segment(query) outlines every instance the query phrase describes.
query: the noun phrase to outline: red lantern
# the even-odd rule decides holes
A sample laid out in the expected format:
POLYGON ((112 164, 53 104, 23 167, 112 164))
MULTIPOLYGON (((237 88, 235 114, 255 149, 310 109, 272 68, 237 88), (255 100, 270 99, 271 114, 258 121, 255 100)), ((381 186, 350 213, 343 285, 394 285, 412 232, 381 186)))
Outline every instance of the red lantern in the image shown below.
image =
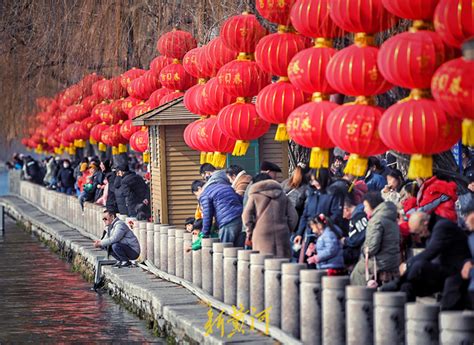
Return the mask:
POLYGON ((382 0, 383 5, 388 11, 397 16, 403 18, 415 20, 424 20, 431 21, 433 17, 435 9, 439 1, 440 0, 382 0))
POLYGON ((208 152, 214 152, 212 164, 217 168, 224 168, 226 161, 226 153, 231 153, 236 143, 235 139, 233 139, 223 133, 219 127, 217 117, 211 117, 206 119, 204 124, 199 132, 202 141, 206 143, 208 148, 208 152))
POLYGON ((149 143, 148 131, 146 130, 142 130, 135 132, 130 138, 130 145, 132 149, 133 150, 139 152, 144 152, 148 149, 149 143))
POLYGON ((457 142, 461 135, 461 125, 459 121, 449 119, 441 108, 434 101, 427 99, 410 99, 397 103, 386 110, 380 122, 379 129, 380 135, 384 143, 390 148, 403 153, 412 154, 408 175, 409 179, 422 178, 426 178, 432 176, 432 154, 439 153, 448 150, 457 142))
POLYGON ((459 119, 464 118, 463 125, 463 144, 474 147, 474 84, 472 76, 474 75, 474 61, 462 58, 458 58, 445 63, 437 70, 432 79, 431 88, 432 94, 440 107, 450 115, 459 119))
POLYGON ((220 37, 216 37, 216 38, 210 41, 204 48, 204 52, 207 58, 211 63, 214 67, 217 72, 222 66, 237 58, 238 53, 237 51, 230 49, 225 45, 220 37))
POLYGON ((173 63, 163 68, 160 74, 160 80, 162 85, 167 88, 171 90, 177 90, 182 91, 186 90, 197 82, 191 75, 187 73, 182 65, 178 63, 173 63))
POLYGON ((159 106, 160 104, 161 99, 165 96, 173 92, 169 89, 163 87, 153 92, 148 100, 149 101, 147 101, 151 108, 155 108, 159 106))
POLYGON ((144 104, 139 104, 135 106, 129 111, 128 118, 132 120, 133 119, 147 112, 152 109, 151 108, 150 105, 146 103, 142 103, 144 104))
POLYGON ((279 76, 287 76, 287 71, 288 65, 295 54, 308 46, 310 42, 304 36, 292 33, 279 32, 264 37, 257 43, 255 54, 255 59, 258 64, 265 72, 279 76))
POLYGON ((223 90, 219 85, 217 78, 211 78, 204 86, 201 90, 201 94, 197 101, 199 109, 201 109, 204 113, 212 115, 217 115, 222 108, 236 101, 236 97, 229 94, 223 91, 223 90))
POLYGON ((158 56, 151 61, 150 66, 150 70, 158 79, 162 69, 166 66, 172 63, 173 63, 173 59, 163 56, 158 56))
POLYGON ((259 23, 255 15, 244 12, 243 14, 231 17, 224 22, 221 28, 220 36, 225 45, 230 49, 239 52, 251 53, 255 51, 256 44, 267 32, 259 23))
POLYGON ((384 78, 391 83, 406 88, 429 88, 431 83, 431 78, 435 71, 446 59, 446 50, 443 42, 439 35, 434 32, 421 30, 414 32, 406 32, 393 36, 382 44, 378 56, 378 67, 384 78))
POLYGON ((67 108, 65 112, 69 123, 76 121, 80 121, 84 119, 89 116, 89 113, 85 110, 83 106, 79 104, 75 105, 72 105, 67 108))
POLYGON ((337 52, 328 64, 326 71, 326 78, 332 88, 343 94, 354 96, 363 95, 374 95, 383 93, 389 90, 393 86, 385 80, 379 71, 377 65, 377 60, 378 48, 371 46, 354 44, 337 52))
POLYGON ((320 92, 326 94, 336 93, 335 91, 329 84, 326 79, 326 70, 329 62, 336 52, 335 49, 322 45, 303 50, 294 56, 288 67, 288 77, 292 84, 306 93, 320 92))
POLYGON ((141 78, 143 81, 144 86, 142 95, 147 99, 148 99, 153 92, 161 87, 161 85, 159 79, 153 72, 149 71, 147 71, 141 78))
POLYGON ((183 92, 176 91, 162 97, 159 103, 159 106, 163 105, 172 101, 185 95, 184 94, 183 92))
POLYGON ((84 139, 88 139, 90 135, 90 133, 93 127, 99 123, 100 122, 96 119, 92 117, 89 117, 81 121, 81 125, 82 129, 83 132, 87 133, 87 137, 84 139))
POLYGON ((185 71, 192 76, 196 78, 200 78, 203 76, 202 75, 198 66, 197 57, 198 53, 204 48, 198 47, 193 49, 192 49, 186 53, 183 59, 182 65, 185 71))
POLYGON ((140 99, 135 98, 131 97, 126 97, 121 104, 122 108, 122 110, 125 114, 129 115, 130 110, 136 105, 137 105, 144 102, 140 99))
POLYGON ((132 120, 127 120, 123 122, 120 128, 120 132, 121 134, 127 141, 130 140, 131 135, 136 132, 140 130, 140 126, 133 126, 132 124, 132 120))
POLYGON ((235 60, 223 66, 219 71, 217 76, 219 85, 221 86, 226 93, 238 97, 251 97, 257 95, 260 90, 270 82, 270 76, 261 69, 256 62, 244 60, 235 60))
POLYGON ((124 120, 128 117, 127 116, 122 110, 122 102, 118 102, 114 102, 101 108, 99 115, 101 121, 109 125, 114 124, 120 121, 120 120, 124 120))
POLYGON ((186 91, 184 95, 183 102, 186 108, 192 113, 200 115, 208 115, 200 109, 199 105, 199 101, 198 98, 201 97, 202 90, 205 86, 202 84, 198 84, 193 86, 186 91))
POLYGON ((105 80, 100 84, 99 88, 99 92, 102 97, 102 98, 109 99, 116 99, 127 96, 127 92, 125 88, 122 87, 120 75, 119 77, 113 78, 109 80, 105 80))
POLYGON ((86 112, 91 112, 94 107, 101 102, 100 99, 95 96, 87 96, 89 97, 85 97, 81 102, 81 103, 83 107, 86 112))
POLYGON ((460 48, 464 41, 474 36, 474 8, 471 0, 440 0, 434 15, 434 26, 436 31, 447 44, 455 47, 460 48))
POLYGON ((291 10, 291 15, 290 15, 292 24, 299 33, 308 37, 317 38, 333 38, 342 36, 343 32, 340 28, 335 25, 329 14, 329 0, 297 0, 291 10))
POLYGON ((132 68, 132 69, 125 72, 121 75, 120 80, 121 86, 126 90, 131 81, 142 76, 146 71, 142 69, 132 68))
POLYGON ((196 56, 197 62, 197 66, 199 70, 200 74, 203 78, 208 78, 213 77, 217 74, 218 69, 214 64, 209 58, 207 54, 207 45, 203 46, 201 50, 199 50, 196 56))
POLYGON ((388 29, 395 25, 398 19, 385 9, 382 3, 382 0, 367 0, 363 1, 343 0, 330 0, 329 3, 330 15, 333 21, 341 28, 347 31, 356 33, 361 32, 371 34, 388 29))
POLYGON ((194 38, 190 33, 185 31, 173 29, 173 30, 162 35, 159 39, 157 43, 157 50, 163 55, 170 58, 182 59, 187 52, 197 46, 196 40, 194 38))
POLYGON ((279 82, 271 84, 261 90, 257 97, 256 104, 256 109, 259 116, 266 121, 278 125, 275 137, 275 140, 280 141, 285 141, 289 139, 286 127, 287 118, 294 109, 308 101, 308 97, 302 91, 298 89, 289 82, 285 81, 279 81, 279 82))
POLYGON ((381 140, 378 131, 378 126, 384 109, 376 106, 360 104, 347 104, 338 107, 332 111, 327 122, 327 133, 336 146, 352 154, 344 171, 348 174, 356 176, 364 176, 367 169, 367 157, 380 154, 388 150, 381 140))
POLYGON ((256 139, 264 134, 268 131, 270 124, 259 117, 254 104, 237 102, 223 108, 218 115, 218 121, 219 127, 225 134, 234 139, 237 140, 234 150, 232 154, 238 156, 245 155, 250 143, 249 141, 256 139))
POLYGON ((183 133, 183 138, 187 146, 191 148, 193 150, 198 150, 197 146, 195 146, 191 138, 192 132, 192 130, 196 122, 192 122, 188 125, 187 125, 183 133))
POLYGON ((287 127, 288 133, 292 140, 298 144, 312 149, 310 159, 310 167, 317 169, 322 167, 329 168, 329 149, 335 147, 327 132, 326 126, 331 112, 339 106, 332 102, 320 100, 307 103, 295 109, 289 116, 287 120, 287 127))
POLYGON ((291 9, 296 0, 282 0, 278 1, 270 0, 257 0, 256 3, 256 9, 264 18, 273 23, 288 26, 290 22, 289 15, 291 9))
POLYGON ((131 81, 128 86, 127 89, 128 94, 132 97, 136 99, 140 99, 141 100, 146 99, 143 94, 144 89, 143 91, 144 86, 143 83, 143 79, 140 77, 131 81))

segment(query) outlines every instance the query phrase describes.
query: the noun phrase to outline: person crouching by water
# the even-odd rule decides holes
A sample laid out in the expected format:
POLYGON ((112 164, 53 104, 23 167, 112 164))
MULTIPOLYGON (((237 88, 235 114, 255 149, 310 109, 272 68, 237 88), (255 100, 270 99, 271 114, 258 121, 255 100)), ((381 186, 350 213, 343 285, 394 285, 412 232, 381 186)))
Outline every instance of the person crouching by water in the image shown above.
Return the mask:
POLYGON ((132 261, 138 259, 140 252, 140 247, 138 239, 125 222, 116 217, 115 211, 105 210, 103 220, 106 226, 106 236, 101 240, 96 240, 93 247, 105 249, 109 246, 111 247, 111 255, 118 261, 113 267, 126 267, 132 265, 132 261))

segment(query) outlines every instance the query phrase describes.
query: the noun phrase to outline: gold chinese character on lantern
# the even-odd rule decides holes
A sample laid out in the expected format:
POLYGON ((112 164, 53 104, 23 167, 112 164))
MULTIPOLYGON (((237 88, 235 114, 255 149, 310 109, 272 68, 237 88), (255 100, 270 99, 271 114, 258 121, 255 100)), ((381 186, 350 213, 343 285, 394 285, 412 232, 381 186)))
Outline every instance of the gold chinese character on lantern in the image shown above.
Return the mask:
POLYGON ((292 62, 289 65, 288 69, 290 74, 293 74, 304 73, 304 71, 299 65, 300 60, 296 60, 292 62))
POLYGON ((438 90, 439 89, 443 91, 446 90, 447 85, 449 78, 447 74, 443 74, 436 78, 438 79, 434 81, 436 82, 438 86, 438 90))
POLYGON ((286 5, 286 0, 278 0, 278 5, 280 8, 284 8, 286 5))
POLYGON ((364 136, 370 136, 372 128, 372 123, 366 122, 362 124, 361 129, 361 135, 364 136))
POLYGON ((294 130, 299 130, 300 124, 300 118, 295 118, 292 122, 292 123, 294 130))
POLYGON ((233 83, 236 84, 241 84, 242 82, 240 75, 240 73, 236 73, 234 77, 233 83))
POLYGON ((418 56, 416 59, 418 62, 419 67, 422 69, 427 67, 429 61, 429 57, 428 57, 424 55, 420 55, 422 56, 418 56))
POLYGON ((224 80, 226 84, 229 84, 231 81, 232 77, 231 73, 226 73, 224 77, 224 80))
POLYGON ((374 81, 377 80, 378 76, 378 71, 376 66, 375 67, 374 65, 372 69, 368 71, 368 73, 370 80, 374 81))
POLYGON ((246 28, 240 28, 240 30, 241 36, 246 37, 248 33, 248 29, 246 28))
POLYGON ((174 79, 175 81, 179 81, 180 79, 180 78, 177 72, 174 74, 174 79))
POLYGON ((358 126, 359 125, 353 122, 349 124, 347 124, 347 134, 350 135, 354 135, 356 133, 358 126))
POLYGON ((305 117, 301 125, 301 129, 304 131, 308 131, 311 130, 311 126, 309 117, 305 117))
POLYGON ((462 92, 461 83, 461 76, 459 76, 454 78, 453 78, 450 84, 449 88, 449 92, 455 96, 457 96, 459 92, 462 92))

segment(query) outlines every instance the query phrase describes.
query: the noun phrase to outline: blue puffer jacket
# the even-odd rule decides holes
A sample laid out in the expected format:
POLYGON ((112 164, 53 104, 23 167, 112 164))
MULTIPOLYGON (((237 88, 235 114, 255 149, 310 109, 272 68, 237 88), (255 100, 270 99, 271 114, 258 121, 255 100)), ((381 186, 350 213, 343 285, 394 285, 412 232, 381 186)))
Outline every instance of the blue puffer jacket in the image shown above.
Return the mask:
POLYGON ((367 184, 368 191, 380 191, 386 186, 387 182, 386 178, 381 175, 377 173, 371 172, 370 174, 365 180, 366 186, 367 184))
MULTIPOLYGON (((471 233, 468 239, 468 243, 470 248, 472 259, 474 262, 474 233, 471 233)), ((474 293, 474 268, 471 268, 469 277, 470 279, 469 288, 468 288, 471 293, 474 293)))
POLYGON ((297 235, 303 236, 305 233, 305 229, 307 234, 312 234, 311 230, 307 224, 309 220, 320 214, 323 214, 331 219, 336 224, 340 224, 342 217, 343 195, 339 193, 333 194, 332 188, 328 188, 328 192, 322 192, 311 187, 307 196, 303 213, 300 219, 297 235))
POLYGON ((318 258, 317 269, 339 269, 344 268, 344 262, 342 245, 334 232, 330 228, 326 227, 323 232, 318 238, 316 244, 316 250, 318 258))
POLYGON ((242 216, 243 207, 241 197, 237 194, 235 192, 225 174, 225 170, 221 170, 215 172, 204 186, 203 191, 199 199, 199 203, 201 206, 203 217, 203 225, 202 232, 205 237, 210 234, 213 218, 216 217, 217 226, 220 228, 225 225, 242 216))

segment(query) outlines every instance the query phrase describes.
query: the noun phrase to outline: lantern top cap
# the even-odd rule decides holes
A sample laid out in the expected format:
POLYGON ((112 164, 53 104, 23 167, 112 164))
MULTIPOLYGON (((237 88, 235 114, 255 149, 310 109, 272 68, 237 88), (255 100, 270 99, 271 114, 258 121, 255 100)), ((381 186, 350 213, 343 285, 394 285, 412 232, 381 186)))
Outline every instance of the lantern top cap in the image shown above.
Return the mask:
POLYGON ((354 34, 354 44, 359 47, 374 46, 375 44, 375 40, 373 35, 371 35, 361 32, 354 34))

